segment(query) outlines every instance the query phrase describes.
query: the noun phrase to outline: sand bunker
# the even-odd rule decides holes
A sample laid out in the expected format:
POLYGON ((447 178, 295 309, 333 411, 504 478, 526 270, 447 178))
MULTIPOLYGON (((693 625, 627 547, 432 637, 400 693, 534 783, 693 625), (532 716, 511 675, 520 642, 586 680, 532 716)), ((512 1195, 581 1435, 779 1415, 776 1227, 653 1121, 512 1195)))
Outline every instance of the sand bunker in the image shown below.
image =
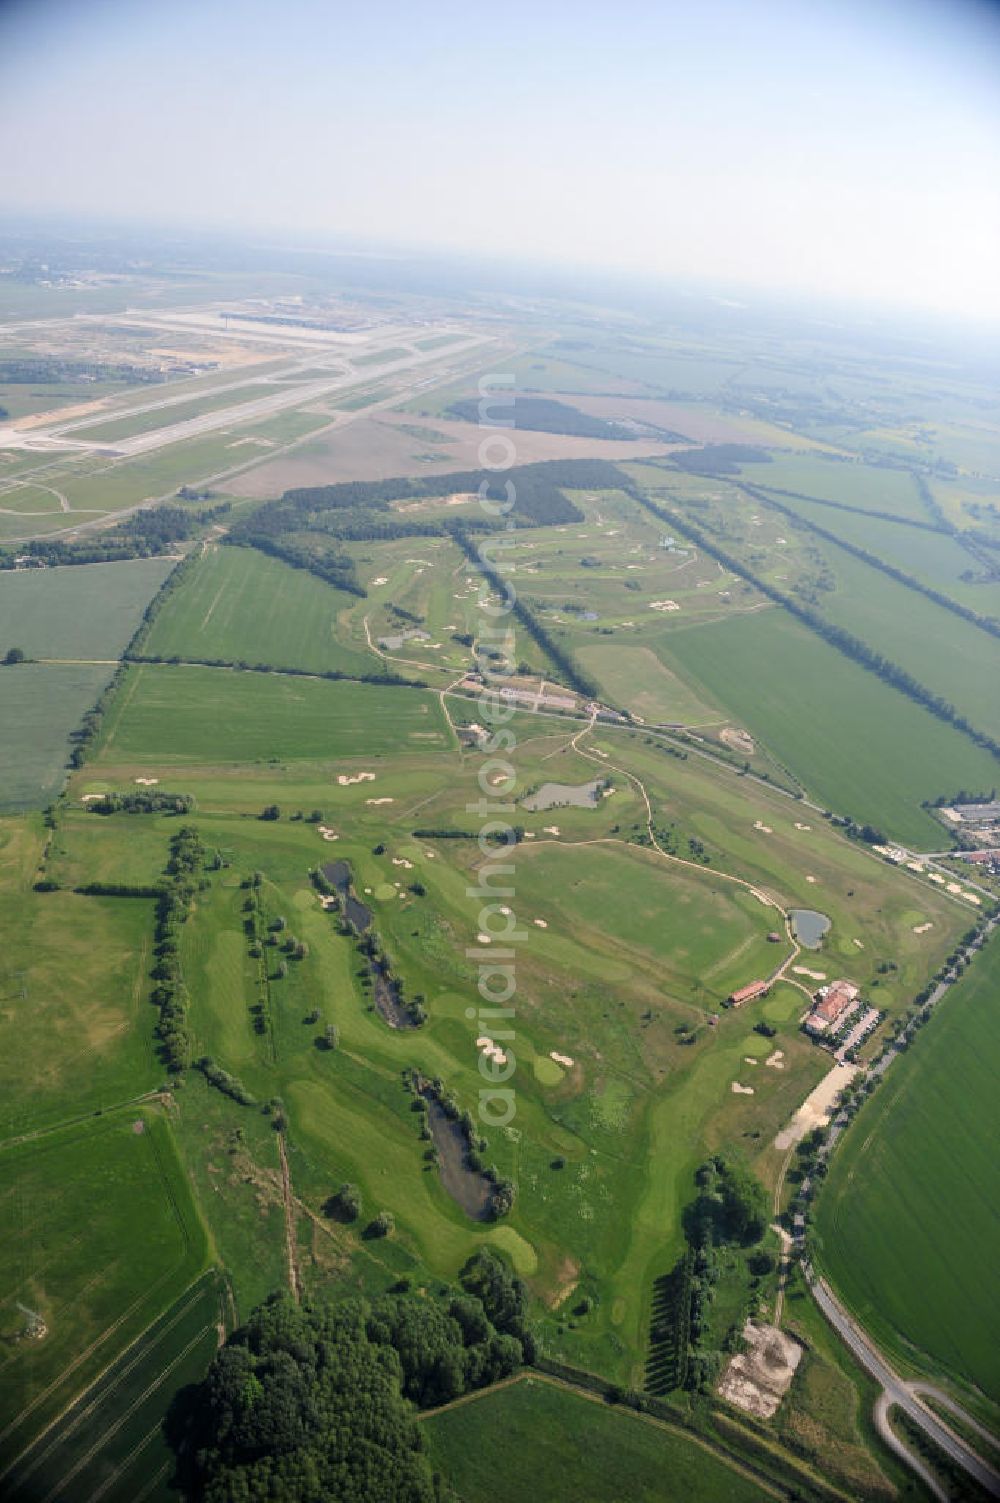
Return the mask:
POLYGON ((805 976, 820 982, 827 980, 826 973, 822 973, 803 966, 792 966, 792 970, 794 974, 805 976))
POLYGON ((776 1326, 752 1323, 749 1319, 742 1330, 748 1349, 731 1357, 718 1384, 718 1394, 753 1416, 764 1419, 774 1415, 790 1385, 804 1349, 776 1326))
POLYGON ((928 873, 929 879, 937 884, 943 884, 945 879, 938 873, 932 872, 928 873))
POLYGON ((366 806, 379 806, 394 803, 394 798, 390 797, 382 797, 378 798, 370 798, 365 800, 366 806))
POLYGON ((750 1065, 758 1065, 758 1059, 754 1057, 746 1056, 744 1058, 744 1062, 750 1065))
POLYGON ((859 949, 864 949, 864 944, 860 939, 854 938, 852 942, 859 949))
POLYGON ((800 831, 810 831, 812 826, 796 820, 795 824, 795 828, 800 831))
POLYGON ((371 581, 371 586, 374 587, 386 584, 388 580, 386 576, 378 576, 371 581))
POLYGON ((774 1050, 765 1061, 765 1066, 777 1069, 784 1069, 784 1051, 780 1050, 774 1050))
POLYGON ((977 895, 967 891, 963 891, 959 894, 963 899, 974 904, 979 905, 981 904, 981 898, 977 895))
POLYGON ((532 921, 534 925, 540 928, 545 929, 548 927, 547 922, 539 918, 537 918, 532 921))
POLYGON ((488 945, 492 943, 492 937, 482 932, 477 935, 477 942, 484 945, 488 945))
POLYGON ((552 825, 554 826, 543 827, 544 832, 556 836, 560 836, 560 826, 552 825))
POLYGON ((482 1036, 476 1039, 476 1045, 485 1057, 500 1065, 506 1064, 507 1057, 503 1050, 488 1036, 482 1036))
POLYGON ((93 801, 105 799, 105 794, 101 793, 89 793, 82 796, 81 801, 87 803, 93 801))
POLYGON ((921 935, 929 931, 934 926, 930 921, 914 926, 912 932, 917 935, 921 935))
POLYGON ((736 1094, 751 1095, 755 1093, 753 1087, 744 1085, 734 1080, 731 1084, 731 1091, 736 1094))
POLYGON ((773 829, 763 823, 759 820, 754 821, 754 828, 761 832, 770 834, 773 833, 773 829))
POLYGON ((317 826, 317 830, 323 840, 328 841, 333 841, 339 839, 339 835, 331 828, 322 824, 317 826))
POLYGON ((136 777, 134 781, 136 784, 146 786, 153 786, 159 783, 159 779, 154 777, 136 777))
POLYGON ((405 869, 413 869, 414 863, 406 858, 399 857, 401 858, 392 858, 392 863, 394 866, 401 867, 405 869))
POLYGON ((549 1056, 554 1062, 566 1068, 572 1068, 574 1064, 574 1060, 570 1057, 555 1051, 551 1051, 549 1056))
POLYGON ((341 774, 337 776, 337 781, 340 786, 347 786, 375 780, 375 772, 364 771, 353 775, 341 774))
POLYGON ((829 1122, 836 1099, 857 1072, 857 1067, 849 1065, 836 1065, 818 1084, 795 1113, 786 1127, 775 1136, 774 1145, 778 1150, 787 1150, 801 1141, 816 1127, 825 1125, 829 1122))
POLYGON ((672 612, 680 610, 680 606, 676 601, 670 600, 652 601, 649 608, 657 611, 666 612, 672 612))

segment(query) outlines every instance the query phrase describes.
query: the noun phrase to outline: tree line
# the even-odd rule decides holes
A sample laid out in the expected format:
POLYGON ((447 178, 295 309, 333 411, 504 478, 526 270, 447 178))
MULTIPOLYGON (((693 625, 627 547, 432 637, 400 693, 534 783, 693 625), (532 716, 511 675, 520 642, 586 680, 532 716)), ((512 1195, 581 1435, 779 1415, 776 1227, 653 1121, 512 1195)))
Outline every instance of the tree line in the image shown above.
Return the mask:
POLYGON ((707 536, 702 529, 685 517, 660 506, 647 497, 635 485, 630 485, 629 494, 650 512, 687 535, 707 554, 768 598, 785 609, 834 648, 896 689, 1000 760, 1000 743, 972 724, 952 705, 917 681, 913 676, 846 630, 830 623, 819 613, 759 577, 746 565, 724 550, 707 536))

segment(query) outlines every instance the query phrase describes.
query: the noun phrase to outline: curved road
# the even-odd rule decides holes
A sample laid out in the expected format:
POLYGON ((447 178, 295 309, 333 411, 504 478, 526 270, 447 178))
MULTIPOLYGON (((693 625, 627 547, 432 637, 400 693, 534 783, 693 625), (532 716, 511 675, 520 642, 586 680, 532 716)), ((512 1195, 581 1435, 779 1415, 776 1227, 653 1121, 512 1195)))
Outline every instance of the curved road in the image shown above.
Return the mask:
POLYGON ((934 1392, 927 1384, 912 1384, 900 1378, 839 1301, 825 1280, 816 1277, 809 1265, 803 1264, 812 1294, 826 1318, 859 1361, 881 1386, 883 1391, 875 1410, 876 1423, 884 1440, 918 1472, 937 1497, 946 1500, 948 1496, 923 1464, 893 1433, 887 1420, 890 1408, 897 1407, 905 1412, 948 1457, 968 1472, 990 1496, 1000 1498, 1000 1474, 995 1470, 919 1399, 917 1391, 934 1392))

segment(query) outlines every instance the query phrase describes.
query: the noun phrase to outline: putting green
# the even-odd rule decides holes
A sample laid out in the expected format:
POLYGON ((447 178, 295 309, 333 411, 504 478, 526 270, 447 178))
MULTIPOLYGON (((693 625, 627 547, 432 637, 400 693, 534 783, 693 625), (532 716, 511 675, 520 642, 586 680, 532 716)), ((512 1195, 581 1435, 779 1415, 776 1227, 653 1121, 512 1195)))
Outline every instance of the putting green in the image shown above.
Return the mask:
POLYGON ((392 883, 381 883, 374 888, 373 895, 377 900, 382 901, 396 898, 397 894, 397 890, 392 883))
POLYGON ((564 1073, 563 1069, 554 1061, 545 1056, 535 1056, 532 1063, 535 1076, 541 1084, 548 1086, 555 1086, 563 1079, 564 1073))
POLYGON ((498 1247, 509 1256, 517 1273, 526 1276, 532 1276, 538 1269, 538 1258, 535 1249, 525 1238, 510 1226, 496 1226, 490 1231, 486 1241, 498 1247))

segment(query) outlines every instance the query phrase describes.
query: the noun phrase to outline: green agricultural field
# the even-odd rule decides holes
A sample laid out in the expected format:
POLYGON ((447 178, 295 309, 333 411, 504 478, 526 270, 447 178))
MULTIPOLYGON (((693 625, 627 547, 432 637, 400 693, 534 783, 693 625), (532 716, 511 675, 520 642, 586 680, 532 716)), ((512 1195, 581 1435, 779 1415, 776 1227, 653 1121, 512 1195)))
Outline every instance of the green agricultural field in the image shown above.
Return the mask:
POLYGON ((1000 948, 995 939, 889 1072, 884 1085, 859 1114, 834 1159, 817 1207, 817 1260, 861 1321, 904 1367, 948 1379, 1000 1406, 1000 1303, 994 1250, 996 1206, 1000 1197, 1000 1173, 994 1148, 1000 1125, 995 1084, 1000 1061, 1000 1012, 995 1005, 1000 978, 1000 948))
POLYGON ((3 1292, 0 1302, 4 1355, 0 1368, 0 1468, 8 1467, 40 1431, 202 1273, 207 1255, 206 1241, 166 1118, 157 1110, 134 1107, 0 1148, 0 1195, 7 1231, 0 1250, 3 1292), (24 1337, 25 1307, 41 1317, 47 1329, 42 1339, 24 1337))
POLYGON ((0 650, 16 643, 33 659, 59 659, 71 662, 117 659, 135 631, 146 607, 173 566, 174 560, 152 559, 27 571, 0 571, 0 650))
MULTIPOLYGON (((881 511, 926 522, 931 520, 921 500, 913 477, 907 470, 869 466, 857 463, 776 454, 768 466, 744 468, 745 478, 764 487, 774 487, 822 500, 830 500, 866 511, 881 511)), ((832 515, 831 509, 817 508, 832 515)))
POLYGON ((102 760, 171 766, 191 762, 231 763, 275 759, 335 759, 365 756, 375 760, 405 746, 417 751, 447 748, 450 738, 437 698, 421 691, 215 669, 142 665, 130 671, 122 692, 107 719, 102 760))
POLYGON ((65 778, 70 733, 79 726, 85 712, 91 708, 112 675, 112 666, 25 663, 17 666, 0 668, 0 703, 0 813, 42 806, 58 792, 65 778))
POLYGON ((90 897, 66 891, 38 893, 31 890, 41 852, 41 836, 23 821, 5 820, 0 827, 0 917, 5 939, 0 965, 0 1128, 6 1136, 112 1106, 154 1088, 162 1077, 152 1046, 152 1017, 148 999, 154 903, 147 899, 90 897))
POLYGON ((177 1496, 168 1485, 176 1463, 163 1431, 163 1422, 177 1390, 199 1380, 218 1347, 220 1325, 226 1323, 223 1291, 218 1274, 211 1271, 183 1293, 56 1421, 47 1434, 18 1459, 5 1479, 5 1497, 27 1503, 43 1496, 66 1503, 98 1494, 112 1503, 133 1503, 138 1496, 159 1503, 177 1496))
POLYGON ((142 647, 145 653, 167 657, 217 659, 306 669, 313 672, 336 671, 359 674, 382 671, 373 653, 344 645, 338 618, 359 604, 358 598, 250 548, 213 547, 200 557, 181 587, 167 599, 142 647))
POLYGON ((686 1498, 694 1503, 743 1503, 770 1495, 703 1444, 686 1435, 539 1378, 528 1378, 425 1419, 422 1426, 433 1462, 468 1503, 519 1503, 527 1497, 550 1503, 572 1498, 594 1503, 658 1503, 666 1497, 686 1498))
POLYGON ((826 806, 873 825, 918 848, 940 845, 940 827, 919 805, 960 787, 991 788, 997 778, 997 764, 991 756, 835 650, 787 614, 773 608, 741 619, 671 633, 656 645, 666 663, 700 683, 826 806))

